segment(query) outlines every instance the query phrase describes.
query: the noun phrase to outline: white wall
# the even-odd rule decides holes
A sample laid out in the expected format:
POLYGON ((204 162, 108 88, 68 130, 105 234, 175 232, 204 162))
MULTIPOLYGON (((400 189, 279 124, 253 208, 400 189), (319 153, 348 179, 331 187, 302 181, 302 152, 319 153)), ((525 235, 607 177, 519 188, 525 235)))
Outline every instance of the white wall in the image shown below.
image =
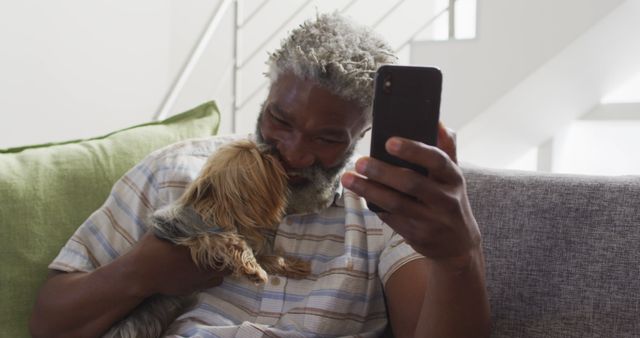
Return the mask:
POLYGON ((613 90, 604 96, 601 101, 603 103, 613 103, 640 102, 640 72, 634 76, 634 77, 618 86, 613 90))
MULTIPOLYGON (((209 1, 146 0, 130 2, 120 0, 83 2, 78 0, 50 2, 41 0, 0 3, 0 39, 3 51, 0 56, 0 148, 94 136, 149 120, 155 113, 221 0, 209 1)), ((437 65, 446 70, 443 117, 450 126, 458 128, 471 121, 508 90, 571 42, 623 0, 569 0, 563 1, 487 0, 479 2, 478 41, 459 41, 416 44, 412 57, 415 62, 437 65)), ((404 1, 360 0, 353 3, 348 0, 242 0, 240 6, 239 57, 243 67, 239 74, 237 132, 249 132, 253 130, 260 103, 267 94, 263 75, 267 51, 273 51, 289 31, 318 12, 341 10, 361 23, 371 25, 396 48, 447 3, 441 0, 408 0, 404 1), (252 16, 256 9, 261 9, 260 15, 252 16)), ((170 113, 183 111, 207 100, 216 99, 222 112, 221 133, 231 132, 232 12, 228 12, 170 113)), ((418 37, 442 37, 443 30, 431 28, 422 32, 418 37)), ((400 52, 406 63, 410 59, 406 49, 400 52)), ((360 151, 367 152, 366 139, 360 151)))
POLYGON ((147 121, 157 107, 165 89, 169 72, 167 67, 170 45, 170 2, 158 0, 125 1, 121 0, 101 0, 93 1, 69 0, 59 1, 26 0, 0 2, 0 38, 2 51, 0 60, 0 148, 29 144, 93 136, 136 123, 147 121))
POLYGON ((506 92, 567 46, 585 31, 621 3, 623 0, 486 0, 478 2, 478 13, 476 39, 472 40, 444 41, 428 41, 413 43, 410 62, 418 64, 434 65, 442 69, 444 75, 442 113, 444 121, 454 129, 459 129, 490 106, 506 92))
MULTIPOLYGON (((232 91, 233 39, 232 31, 233 25, 233 8, 228 8, 223 18, 187 82, 182 90, 169 114, 170 115, 182 112, 206 101, 215 100, 221 113, 221 120, 220 131, 231 131, 231 116, 227 113, 231 111, 232 91)), ((168 63, 170 78, 166 85, 167 91, 176 79, 210 21, 220 8, 222 0, 208 1, 187 1, 171 0, 171 35, 164 38, 170 39, 170 53, 168 63)))
MULTIPOLYGON (((210 1, 145 0, 132 2, 120 0, 108 1, 90 1, 69 0, 61 1, 28 0, 0 3, 0 39, 3 51, 0 55, 0 143, 0 148, 97 136, 114 130, 149 121, 157 110, 220 2, 210 1)), ((231 61, 231 15, 227 15, 212 40, 170 113, 174 114, 188 109, 205 101, 216 99, 221 111, 230 111, 230 72, 225 72, 231 61)), ((229 117, 223 115, 221 129, 229 129, 229 117)))
MULTIPOLYGON (((0 59, 0 148, 96 136, 135 124, 149 121, 157 110, 221 0, 209 1, 143 0, 139 1, 107 0, 86 1, 74 0, 50 1, 38 0, 0 2, 0 40, 2 44, 0 59)), ((442 6, 438 1, 410 0, 402 1, 360 0, 353 3, 349 0, 240 0, 239 56, 243 67, 239 74, 237 132, 253 131, 259 105, 266 95, 264 75, 267 52, 274 50, 289 31, 318 12, 341 10, 359 22, 370 25, 377 24, 377 30, 394 45, 399 45, 442 6), (257 16, 250 16, 258 7, 262 11, 257 16), (401 6, 388 13, 397 3, 401 6)), ((170 113, 177 113, 214 98, 222 111, 221 133, 231 132, 232 12, 229 10, 170 113)), ((435 35, 430 30, 421 36, 435 35)), ((405 49, 402 53, 409 60, 405 49)))
POLYGON ((462 127, 459 134, 460 155, 468 161, 480 165, 494 167, 504 167, 532 148, 536 147, 571 125, 576 120, 600 103, 602 98, 622 84, 628 81, 640 72, 640 36, 634 33, 640 29, 640 24, 637 19, 640 14, 640 1, 630 0, 624 2, 570 43, 557 54, 545 62, 533 72, 509 89, 483 112, 462 127))
MULTIPOLYGON (((423 23, 431 18, 442 6, 435 0, 430 1, 420 0, 393 1, 381 0, 360 0, 349 6, 352 1, 342 0, 285 0, 271 1, 261 8, 263 13, 248 20, 246 19, 262 1, 253 0, 245 3, 242 13, 239 53, 240 59, 238 109, 237 132, 253 132, 260 105, 267 95, 267 81, 262 74, 266 71, 265 63, 268 53, 276 49, 289 32, 305 20, 313 17, 319 12, 341 11, 360 24, 371 26, 395 48, 403 44, 423 23)), ((401 51, 401 62, 409 63, 407 51, 401 51)), ((425 32, 422 36, 434 35, 434 32, 425 32)))
POLYGON ((575 173, 597 175, 611 175, 638 174, 640 166, 640 157, 637 149, 640 144, 640 121, 575 121, 559 135, 554 150, 551 171, 562 173, 575 173))

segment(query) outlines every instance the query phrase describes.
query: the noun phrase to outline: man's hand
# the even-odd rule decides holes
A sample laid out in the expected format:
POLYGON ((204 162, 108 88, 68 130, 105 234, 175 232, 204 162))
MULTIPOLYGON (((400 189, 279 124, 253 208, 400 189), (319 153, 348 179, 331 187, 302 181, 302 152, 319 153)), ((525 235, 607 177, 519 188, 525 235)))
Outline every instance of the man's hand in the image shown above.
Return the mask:
POLYGON ((140 295, 147 297, 154 294, 175 295, 186 295, 192 292, 220 285, 228 272, 224 272, 212 270, 200 270, 192 260, 188 247, 176 245, 165 240, 161 239, 149 232, 143 236, 130 252, 125 255, 130 257, 135 266, 133 271, 135 278, 138 282, 140 295))
POLYGON ((155 294, 176 295, 183 295, 218 285, 222 282, 225 272, 199 270, 191 259, 188 248, 176 245, 158 238, 151 233, 147 233, 125 254, 91 272, 53 273, 41 288, 30 322, 30 330, 33 337, 92 337, 101 335, 117 321, 124 317, 148 297, 155 294))
POLYGON ((356 164, 356 173, 346 173, 342 180, 343 185, 388 211, 377 214, 381 219, 401 235, 419 253, 425 256, 427 260, 414 260, 404 265, 391 275, 385 286, 385 291, 391 325, 396 336, 409 337, 488 337, 490 328, 490 311, 484 278, 484 260, 480 243, 480 233, 469 204, 462 172, 457 165, 455 139, 453 134, 440 124, 438 136, 438 148, 395 136, 386 143, 386 149, 392 155, 427 168, 430 173, 425 176, 411 170, 390 165, 371 158, 361 158, 356 164), (422 293, 424 297, 415 297, 422 293))
POLYGON ((455 135, 440 124, 438 136, 438 147, 433 147, 414 141, 397 137, 390 138, 386 144, 387 151, 392 155, 428 169, 429 173, 426 177, 412 170, 394 166, 369 157, 362 157, 356 164, 356 170, 359 175, 347 172, 343 177, 342 183, 357 194, 387 210, 378 214, 381 219, 404 237, 415 250, 436 262, 451 263, 453 267, 463 268, 468 262, 472 253, 480 246, 480 233, 468 201, 465 183, 461 170, 457 165, 455 139, 455 135))

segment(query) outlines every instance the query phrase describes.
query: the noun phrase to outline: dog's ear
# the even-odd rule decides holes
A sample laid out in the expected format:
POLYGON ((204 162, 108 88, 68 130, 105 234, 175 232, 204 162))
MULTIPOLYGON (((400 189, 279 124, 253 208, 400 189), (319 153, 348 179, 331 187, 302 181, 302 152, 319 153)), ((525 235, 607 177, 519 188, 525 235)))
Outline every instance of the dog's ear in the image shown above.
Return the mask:
POLYGON ((233 143, 215 156, 223 167, 217 170, 221 172, 217 177, 215 184, 218 204, 214 208, 214 217, 222 224, 234 225, 249 228, 271 228, 278 224, 284 214, 288 197, 288 188, 286 174, 280 163, 275 157, 259 147, 255 142, 247 141, 241 141, 233 143))
POLYGON ((196 212, 213 225, 219 226, 226 230, 232 229, 241 226, 250 228, 271 227, 278 224, 284 213, 288 196, 288 189, 286 173, 277 159, 259 147, 256 143, 249 141, 236 141, 221 148, 209 158, 200 175, 187 189, 181 198, 182 205, 191 205, 196 212))
POLYGON ((215 195, 215 191, 214 183, 209 176, 201 175, 187 187, 187 189, 180 198, 179 203, 184 206, 190 206, 202 219, 206 223, 210 226, 215 226, 219 224, 210 223, 213 212, 213 199, 215 195))

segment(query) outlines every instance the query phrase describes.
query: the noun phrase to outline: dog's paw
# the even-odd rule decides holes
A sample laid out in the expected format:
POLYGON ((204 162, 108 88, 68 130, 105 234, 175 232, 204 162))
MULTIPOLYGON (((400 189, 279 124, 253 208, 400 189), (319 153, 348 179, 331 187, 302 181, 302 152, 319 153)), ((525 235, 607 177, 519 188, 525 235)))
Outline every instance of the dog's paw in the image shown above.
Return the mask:
POLYGON ((243 273, 249 280, 256 284, 262 284, 266 283, 268 279, 268 275, 265 270, 259 267, 258 267, 254 269, 246 269, 243 273))

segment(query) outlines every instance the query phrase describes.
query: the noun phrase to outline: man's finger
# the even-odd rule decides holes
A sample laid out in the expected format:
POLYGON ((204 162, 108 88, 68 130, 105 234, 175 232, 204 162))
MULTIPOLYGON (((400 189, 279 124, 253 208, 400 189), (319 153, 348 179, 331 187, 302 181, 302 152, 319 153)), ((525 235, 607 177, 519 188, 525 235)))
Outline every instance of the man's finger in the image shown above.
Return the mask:
POLYGON ((410 217, 419 218, 425 217, 424 206, 411 197, 374 181, 361 177, 355 173, 351 172, 347 172, 342 177, 342 182, 345 187, 368 201, 377 205, 390 213, 395 213, 407 215, 410 217))
POLYGON ((342 182, 345 187, 368 201, 377 205, 391 214, 398 215, 402 215, 408 219, 420 220, 423 223, 436 223, 440 224, 447 221, 449 215, 437 210, 440 208, 433 208, 429 203, 425 203, 389 187, 371 180, 361 177, 357 174, 352 172, 346 172, 342 178, 342 182))
POLYGON ((416 198, 427 205, 440 205, 450 198, 444 192, 446 188, 440 183, 429 179, 423 175, 410 169, 398 167, 376 159, 368 157, 362 157, 356 163, 356 169, 358 173, 364 175, 370 180, 375 181, 389 187, 408 195, 416 198))
POLYGON ((386 146, 387 151, 392 155, 404 160, 421 166, 429 170, 430 175, 437 180, 452 184, 460 183, 462 179, 462 175, 457 166, 445 152, 438 148, 415 141, 399 137, 392 137, 387 141, 386 146))
POLYGON ((447 154, 451 159, 454 163, 458 164, 457 157, 457 150, 456 135, 454 131, 448 128, 446 128, 442 122, 439 122, 438 131, 437 146, 447 154))
POLYGON ((433 226, 434 223, 428 223, 417 226, 416 225, 413 219, 399 215, 387 213, 380 213, 379 215, 380 219, 392 228, 392 229, 403 237, 409 245, 413 246, 420 242, 421 247, 430 247, 434 248, 439 246, 437 242, 438 238, 438 232, 439 230, 437 226, 433 226))

